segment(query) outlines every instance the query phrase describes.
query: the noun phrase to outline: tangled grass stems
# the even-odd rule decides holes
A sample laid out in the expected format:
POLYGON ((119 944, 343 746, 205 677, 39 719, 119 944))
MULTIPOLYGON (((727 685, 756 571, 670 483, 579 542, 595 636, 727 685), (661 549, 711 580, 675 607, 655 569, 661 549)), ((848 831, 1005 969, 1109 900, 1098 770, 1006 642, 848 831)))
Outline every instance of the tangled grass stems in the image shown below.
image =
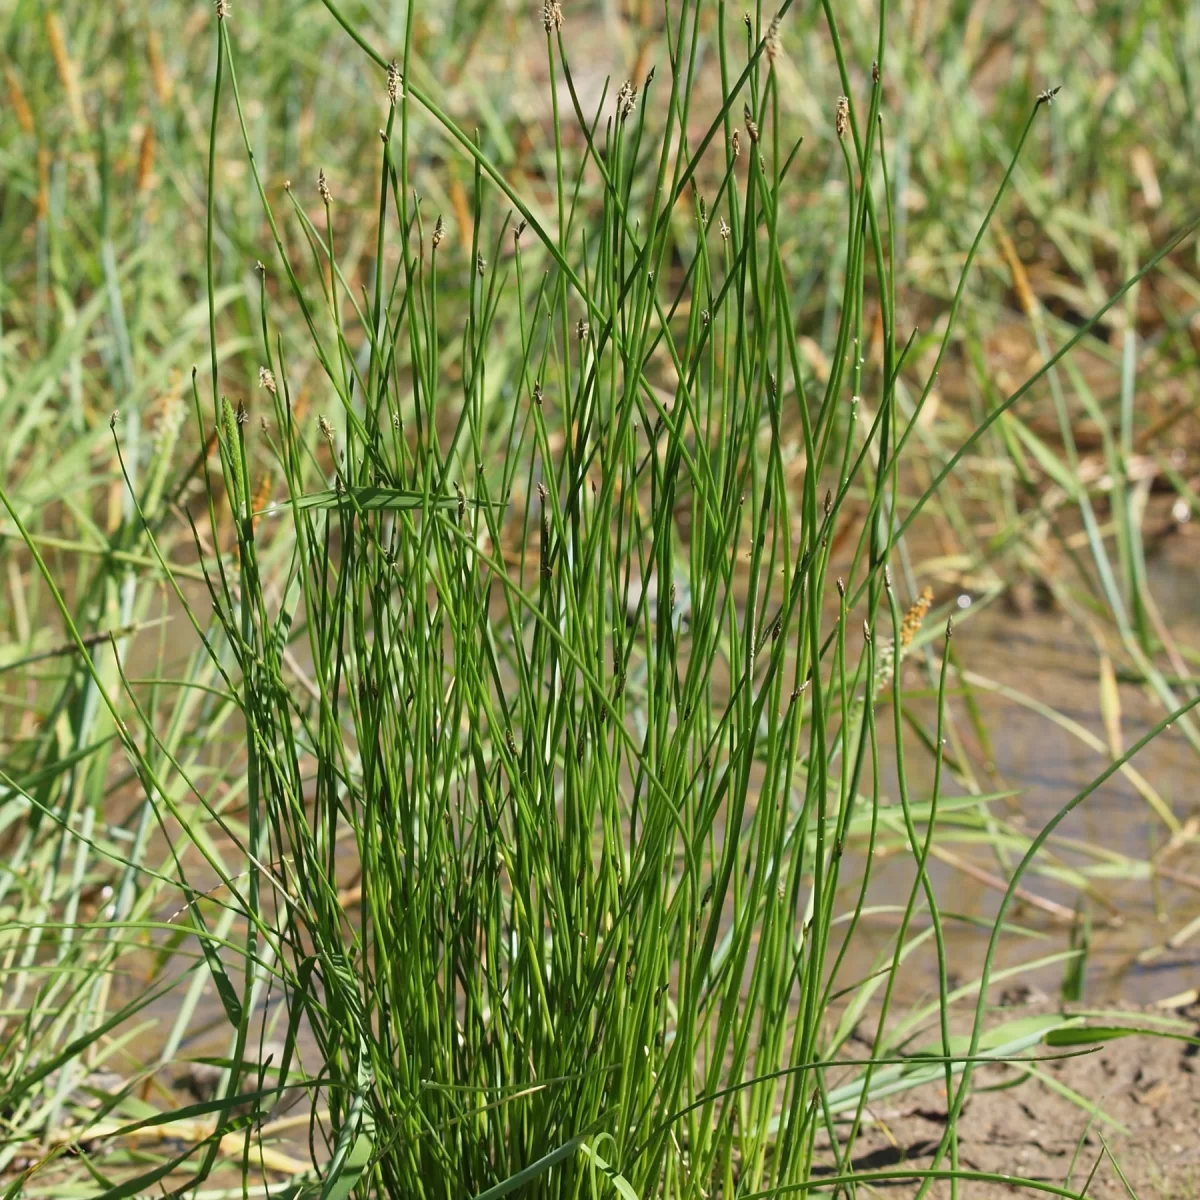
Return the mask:
MULTIPOLYGON (((100 958, 74 944, 75 910, 59 923, 23 899, 25 941, 3 967, 30 988, 44 930, 60 930, 56 979, 38 999, 65 1014, 20 1048, 25 1078, 4 1075, 5 1120, 23 1136, 48 1128, 130 1018, 179 984, 173 977, 112 1012, 100 977, 134 935, 165 933, 159 968, 194 936, 192 979, 159 1061, 171 1061, 207 982, 216 992, 227 1036, 216 1094, 195 1106, 116 1127, 206 1117, 213 1126, 176 1156, 126 1164, 99 1194, 116 1199, 187 1172, 181 1192, 209 1178, 239 1139, 244 1192, 284 1095, 304 1091, 311 1175, 294 1181, 292 1195, 638 1195, 771 1195, 900 1178, 853 1171, 855 1146, 872 1100, 934 1079, 958 1089, 933 1167, 903 1177, 959 1184, 996 1177, 960 1168, 955 1127, 975 1063, 1020 1061, 1058 1021, 980 1049, 986 993, 1011 897, 1063 817, 1148 741, 1155 728, 1032 840, 1010 877, 978 989, 969 1053, 956 1053, 948 1022, 952 1000, 942 911, 927 867, 943 820, 949 651, 936 674, 932 793, 917 801, 905 751, 903 659, 929 602, 906 608, 889 573, 906 530, 967 450, 1188 233, 1166 244, 1035 376, 989 413, 902 518, 900 467, 956 328, 967 279, 1044 101, 1033 103, 1000 185, 965 257, 930 374, 906 413, 898 396, 916 336, 896 341, 896 224, 883 124, 887 6, 881 5, 866 115, 830 3, 822 6, 843 95, 826 104, 830 148, 845 198, 844 255, 823 387, 807 367, 782 200, 800 145, 783 152, 780 109, 783 18, 749 20, 743 69, 718 4, 720 107, 693 145, 705 26, 700 0, 667 12, 665 88, 631 84, 587 120, 558 4, 544 14, 552 125, 541 205, 509 182, 494 155, 413 77, 413 7, 399 65, 329 0, 333 18, 385 76, 370 269, 348 266, 340 174, 317 175, 324 230, 298 187, 278 215, 239 83, 238 15, 220 6, 208 147, 205 247, 212 414, 192 389, 208 528, 191 525, 195 561, 180 569, 167 548, 166 452, 149 464, 113 430, 127 497, 121 544, 99 586, 126 585, 117 629, 133 628, 132 558, 151 563, 200 643, 170 717, 142 694, 116 641, 107 667, 61 591, 17 502, 0 496, 68 631, 92 707, 103 705, 143 798, 134 852, 121 854, 36 796, 34 776, 5 784, 56 827, 72 873, 47 872, 48 890, 81 878, 90 852, 125 871, 100 958), (266 226, 253 355, 270 420, 258 432, 218 353, 220 154, 231 109, 266 226), (847 978, 881 836, 906 845, 915 871, 880 972, 847 978), (900 973, 928 936, 937 955, 937 1042, 919 1059, 884 1052, 900 973), (473 176, 449 243, 440 214, 430 234, 409 166, 417 137, 439 138, 465 155, 473 176), (221 772, 181 746, 184 728, 216 729, 237 718, 244 742, 221 772), (853 1021, 879 992, 872 1056, 846 1056, 853 1021), (830 543, 863 496, 860 538, 847 566, 830 543), (876 706, 891 703, 896 773, 884 771, 876 706), (302 420, 296 379, 316 374, 325 411, 302 420), (150 915, 170 886, 180 889, 186 929, 150 915), (880 364, 862 354, 868 302, 880 311, 880 364), (169 846, 160 871, 141 861, 153 823, 169 846), (287 496, 273 503, 254 473, 268 459, 287 496), (851 838, 866 844, 861 877, 844 879, 851 838), (192 883, 191 850, 216 882, 192 883), (205 603, 183 587, 188 573, 205 581, 205 603), (816 1176, 825 1139, 835 1174, 816 1176)), ((90 716, 71 755, 88 753, 90 716)))

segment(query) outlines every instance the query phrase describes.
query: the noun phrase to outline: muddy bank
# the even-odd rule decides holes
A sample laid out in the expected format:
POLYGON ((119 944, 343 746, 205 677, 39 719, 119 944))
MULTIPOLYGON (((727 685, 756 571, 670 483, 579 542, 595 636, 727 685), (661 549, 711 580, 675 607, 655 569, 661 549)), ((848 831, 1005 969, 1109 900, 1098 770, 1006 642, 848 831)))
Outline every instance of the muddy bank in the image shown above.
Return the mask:
MULTIPOLYGON (((1117 1039, 1073 1057, 1035 1063, 979 1067, 958 1124, 960 1168, 966 1171, 1022 1177, 1105 1200, 1136 1196, 1175 1200, 1194 1200, 1200 1190, 1200 1046, 1168 1037, 1134 1036, 1117 1039)), ((947 1100, 944 1086, 929 1085, 880 1102, 855 1146, 854 1171, 900 1174, 906 1169, 928 1169, 946 1126, 947 1100)), ((1000 1181, 971 1180, 960 1184, 960 1195, 980 1200, 1039 1192, 1000 1181)), ((1168 1013, 1156 1007, 1142 1010, 1146 1024, 1158 1026, 1165 1015, 1179 1018, 1178 1033, 1200 1038, 1200 1004, 1168 1013)), ((893 1177, 871 1183, 889 1197, 915 1196, 920 1182, 893 1177)), ((988 1019, 992 1021, 1056 1010, 1045 1005, 1018 1005, 988 1019)), ((1137 1024, 1137 1010, 1129 1010, 1111 1024, 1137 1024)), ((950 1196, 950 1183, 937 1181, 931 1195, 950 1196)), ((1059 1053, 1042 1048, 1038 1054, 1059 1053)))

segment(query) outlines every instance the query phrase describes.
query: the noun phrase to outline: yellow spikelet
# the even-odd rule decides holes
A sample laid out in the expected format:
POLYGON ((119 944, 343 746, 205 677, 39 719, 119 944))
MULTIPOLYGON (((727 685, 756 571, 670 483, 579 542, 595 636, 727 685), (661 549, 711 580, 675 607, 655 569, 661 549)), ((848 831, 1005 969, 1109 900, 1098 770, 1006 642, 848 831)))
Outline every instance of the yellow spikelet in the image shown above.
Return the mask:
POLYGON ((7 66, 5 70, 7 86, 12 109, 23 132, 27 134, 33 134, 35 130, 34 118, 21 86, 19 77, 12 66, 7 66))
POLYGON ((901 626, 900 639, 902 649, 907 650, 912 642, 931 606, 933 597, 932 589, 926 584, 918 598, 906 613, 901 626))
POLYGON ((155 154, 155 136, 153 124, 148 120, 144 127, 140 145, 136 189, 139 194, 143 194, 151 190, 153 183, 153 170, 155 154))
POLYGON ((43 220, 48 216, 50 169, 52 160, 50 151, 44 147, 39 147, 37 154, 37 162, 38 182, 35 209, 36 215, 39 220, 43 220))
POLYGON ((1021 308, 1027 317, 1033 319, 1037 312, 1037 301, 1027 273, 1014 244, 1008 234, 1003 229, 996 227, 995 234, 1001 253, 1009 269, 1014 290, 1021 308))
POLYGON ((173 86, 171 78, 162 56, 161 41, 156 30, 152 29, 148 32, 146 50, 152 85, 156 98, 161 105, 168 104, 172 96, 173 86))
POLYGON ((87 122, 76 69, 70 57, 61 22, 57 13, 52 9, 46 12, 44 23, 56 69, 68 107, 77 130, 81 133, 87 133, 87 122))
POLYGON ((262 512, 266 507, 271 495, 273 481, 270 473, 266 471, 261 478, 252 498, 251 509, 251 530, 256 530, 260 521, 262 512))

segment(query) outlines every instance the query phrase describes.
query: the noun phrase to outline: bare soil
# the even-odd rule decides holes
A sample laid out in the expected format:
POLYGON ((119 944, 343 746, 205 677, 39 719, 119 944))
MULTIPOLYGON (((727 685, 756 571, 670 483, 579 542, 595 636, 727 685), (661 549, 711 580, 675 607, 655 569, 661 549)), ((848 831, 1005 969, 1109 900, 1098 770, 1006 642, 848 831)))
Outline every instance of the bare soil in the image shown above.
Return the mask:
MULTIPOLYGON (((1083 1193, 1098 1200, 1131 1196, 1169 1200, 1193 1200, 1200 1195, 1200 1046, 1162 1037, 1136 1036, 1114 1040, 1084 1055, 1047 1062, 1039 1068, 1051 1083, 1030 1077, 1014 1088, 1018 1068, 1005 1066, 979 1068, 958 1125, 960 1167, 965 1170, 1020 1176, 1083 1193), (1070 1089, 1099 1110, 1091 1115, 1058 1087, 1070 1089)), ((905 1166, 927 1169, 945 1128, 947 1100, 944 1088, 931 1085, 902 1095, 898 1104, 874 1110, 875 1123, 861 1133, 854 1160, 856 1171, 894 1171, 905 1166)), ((1045 1193, 1011 1183, 961 1182, 958 1195, 973 1200, 1045 1193)), ((898 1197, 914 1196, 920 1182, 897 1180, 873 1184, 880 1194, 898 1197)), ((1200 1004, 1173 1013, 1191 1023, 1191 1037, 1200 1037, 1200 1004)), ((938 1181, 930 1194, 949 1197, 950 1183, 938 1181)), ((1145 1009, 1160 1018, 1163 1009, 1145 1009)))

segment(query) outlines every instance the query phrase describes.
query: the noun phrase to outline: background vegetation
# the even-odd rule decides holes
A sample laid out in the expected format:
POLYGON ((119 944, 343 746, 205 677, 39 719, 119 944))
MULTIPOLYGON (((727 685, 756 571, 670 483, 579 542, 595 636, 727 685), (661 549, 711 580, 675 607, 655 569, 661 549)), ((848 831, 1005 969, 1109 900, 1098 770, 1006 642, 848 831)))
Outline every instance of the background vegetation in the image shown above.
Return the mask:
MULTIPOLYGON (((735 10, 722 3, 624 4, 86 3, 6 3, 0 187, 0 680, 0 1177, 7 1195, 488 1195, 750 1196, 852 1190, 899 1175, 954 1194, 989 1182, 959 1159, 957 1122, 981 1061, 1037 1075, 1030 1060, 1137 1028, 1183 1037, 1180 1021, 1052 1007, 1020 1018, 990 1008, 1001 980, 1054 978, 1065 1001, 1084 999, 1094 932, 1133 896, 1162 919, 1138 936, 1143 957, 1185 947, 1195 933, 1196 805, 1186 786, 1200 741, 1188 624, 1154 586, 1156 554, 1187 534, 1196 499, 1194 169, 1200 12, 1191 4, 1048 3, 1026 13, 947 0, 735 10), (1018 629, 1046 607, 1087 649, 1087 699, 991 678, 949 637, 1004 600, 1018 629), (995 694, 1087 748, 1087 774, 1048 809, 1025 809, 996 771, 995 694), (854 1150, 880 1099, 933 1082, 944 1087, 945 1134, 919 1167, 864 1169, 854 1150), (1078 837, 1070 815, 1118 785, 1129 819, 1116 843, 1078 837), (1131 761, 1161 734, 1186 764, 1165 779, 1131 761), (960 907, 962 879, 988 888, 982 910, 960 907)), ((1087 1190, 1074 1161, 1054 1193, 1087 1190)))

